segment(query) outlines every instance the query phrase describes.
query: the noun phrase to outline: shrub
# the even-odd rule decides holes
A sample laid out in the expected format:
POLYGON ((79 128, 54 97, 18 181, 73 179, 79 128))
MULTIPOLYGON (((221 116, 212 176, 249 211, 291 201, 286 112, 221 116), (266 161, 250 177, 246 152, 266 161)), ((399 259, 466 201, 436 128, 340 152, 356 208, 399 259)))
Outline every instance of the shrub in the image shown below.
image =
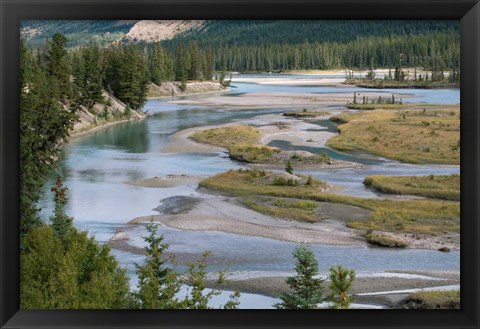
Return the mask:
POLYGON ((293 174, 293 168, 290 160, 288 160, 285 168, 285 171, 290 174, 293 174))

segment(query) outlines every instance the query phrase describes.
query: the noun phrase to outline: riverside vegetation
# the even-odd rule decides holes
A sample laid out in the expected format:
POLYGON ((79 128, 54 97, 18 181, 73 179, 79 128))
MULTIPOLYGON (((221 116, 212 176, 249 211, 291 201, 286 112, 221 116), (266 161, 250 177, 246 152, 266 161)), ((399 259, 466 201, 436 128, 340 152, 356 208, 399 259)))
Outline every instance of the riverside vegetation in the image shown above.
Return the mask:
POLYGON ((294 153, 288 156, 286 161, 281 158, 274 157, 283 151, 278 148, 259 144, 260 136, 259 128, 243 125, 233 125, 228 126, 203 130, 192 134, 189 138, 200 143, 204 143, 227 148, 231 159, 256 164, 266 164, 278 166, 282 166, 288 163, 312 165, 319 164, 331 164, 332 162, 329 156, 325 153, 306 156, 294 153))
POLYGON ((331 120, 341 123, 338 127, 340 134, 328 140, 327 145, 333 148, 346 151, 351 150, 363 151, 401 161, 417 163, 460 164, 460 111, 458 105, 445 105, 429 109, 425 108, 421 110, 417 109, 387 110, 376 110, 365 112, 345 113, 332 117, 331 120))
MULTIPOLYGON (((241 170, 231 170, 202 180, 198 185, 212 190, 224 192, 234 196, 268 196, 278 198, 289 198, 312 201, 337 203, 360 207, 372 210, 372 214, 363 220, 353 220, 347 223, 348 227, 367 230, 377 230, 395 232, 414 232, 432 234, 458 233, 460 228, 460 202, 428 199, 422 200, 404 200, 368 199, 334 194, 321 191, 327 187, 324 182, 314 179, 314 184, 307 186, 308 177, 299 177, 297 184, 289 184, 287 179, 283 185, 276 185, 274 181, 265 178, 274 173, 256 170, 241 170)), ((268 213, 275 210, 264 209, 264 213, 268 213)), ((247 197, 247 203, 252 203, 247 197)), ((262 210, 263 206, 256 209, 262 210)))
POLYGON ((460 175, 449 175, 447 176, 433 175, 427 176, 369 176, 365 177, 364 182, 365 185, 383 193, 395 194, 414 195, 425 197, 459 201, 460 199, 460 175))

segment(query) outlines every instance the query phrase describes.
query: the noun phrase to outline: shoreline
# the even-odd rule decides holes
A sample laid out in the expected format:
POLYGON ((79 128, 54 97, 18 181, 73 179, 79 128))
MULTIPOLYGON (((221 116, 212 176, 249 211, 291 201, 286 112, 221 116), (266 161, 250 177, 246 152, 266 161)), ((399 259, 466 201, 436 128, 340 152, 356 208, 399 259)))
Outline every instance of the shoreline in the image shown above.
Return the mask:
POLYGON ((98 125, 88 129, 73 133, 68 137, 68 140, 77 138, 85 136, 99 131, 109 127, 124 123, 126 123, 134 121, 140 121, 145 119, 148 118, 148 114, 143 117, 134 117, 126 119, 124 119, 116 121, 107 122, 104 124, 98 125))

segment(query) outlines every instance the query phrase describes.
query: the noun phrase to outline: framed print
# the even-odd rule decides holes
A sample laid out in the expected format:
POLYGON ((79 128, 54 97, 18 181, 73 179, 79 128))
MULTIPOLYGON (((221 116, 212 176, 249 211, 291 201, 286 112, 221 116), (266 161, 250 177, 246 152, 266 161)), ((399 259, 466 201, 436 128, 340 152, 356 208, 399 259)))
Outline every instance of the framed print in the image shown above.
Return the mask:
POLYGON ((1 0, 1 199, 1 265, 0 324, 2 328, 274 328, 478 328, 479 229, 478 222, 479 178, 479 3, 473 0, 383 1, 164 1, 25 1, 1 0))

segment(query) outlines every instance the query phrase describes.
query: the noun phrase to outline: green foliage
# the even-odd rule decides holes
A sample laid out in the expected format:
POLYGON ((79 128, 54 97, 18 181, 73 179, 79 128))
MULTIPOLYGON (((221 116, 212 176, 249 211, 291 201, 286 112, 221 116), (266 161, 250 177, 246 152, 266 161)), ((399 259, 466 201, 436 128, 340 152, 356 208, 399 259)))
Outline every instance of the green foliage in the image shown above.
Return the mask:
POLYGON ((74 81, 73 85, 75 92, 75 96, 78 102, 83 105, 88 109, 90 109, 97 103, 103 103, 103 98, 102 94, 103 90, 102 80, 103 72, 103 67, 101 63, 100 49, 96 46, 89 46, 91 47, 82 48, 77 52, 73 54, 72 64, 73 68, 73 75, 74 81))
POLYGON ((287 279, 287 283, 292 291, 292 293, 284 293, 279 296, 282 301, 283 302, 274 304, 274 307, 278 309, 316 309, 318 304, 324 301, 323 292, 323 279, 314 277, 318 275, 318 263, 312 250, 302 245, 295 248, 293 255, 296 260, 296 275, 287 279))
MULTIPOLYGON (((206 269, 206 262, 209 252, 204 253, 202 258, 196 263, 189 264, 188 272, 185 274, 186 279, 181 278, 184 277, 172 268, 166 266, 165 253, 169 245, 163 242, 163 236, 157 236, 158 224, 148 223, 147 230, 149 234, 145 239, 147 245, 145 249, 146 259, 142 265, 136 265, 138 278, 138 291, 133 293, 134 302, 135 308, 144 309, 208 309, 210 300, 222 292, 216 288, 206 292, 206 279, 207 274, 206 269), (179 298, 180 287, 184 282, 189 286, 187 294, 184 298, 179 298)), ((229 300, 220 308, 233 309, 238 307, 240 294, 237 292, 231 295, 229 300)), ((224 281, 224 277, 221 272, 217 281, 217 285, 221 285, 224 281)))
POLYGON ((116 260, 110 255, 108 246, 101 247, 84 233, 73 230, 64 244, 55 234, 50 225, 32 229, 24 239, 24 251, 20 256, 21 269, 20 274, 21 309, 119 309, 128 307, 128 281, 124 270, 120 269, 116 260))
MULTIPOLYGON (((221 294, 221 291, 215 288, 208 291, 206 291, 206 281, 207 277, 206 266, 207 268, 206 261, 210 253, 211 252, 205 252, 197 263, 190 263, 188 269, 186 282, 189 286, 189 296, 186 296, 181 305, 185 309, 211 309, 209 303, 212 298, 221 294)), ((228 309, 238 309, 240 293, 239 292, 235 292, 230 295, 229 300, 222 306, 219 308, 228 309)), ((216 283, 218 287, 224 283, 224 274, 220 273, 216 283)))
POLYGON ((333 308, 340 309, 348 309, 352 299, 348 294, 352 284, 355 279, 355 272, 353 269, 349 269, 343 268, 340 264, 336 267, 330 267, 330 273, 329 277, 330 279, 329 288, 332 294, 331 299, 334 303, 333 308))
POLYGON ((313 185, 313 183, 312 176, 308 176, 308 178, 305 184, 305 185, 309 186, 313 185))
POLYGON ((73 228, 72 221, 73 219, 66 214, 65 209, 68 199, 66 194, 68 190, 65 186, 64 188, 60 177, 58 177, 55 186, 52 187, 51 190, 54 194, 54 199, 55 205, 54 214, 51 218, 52 228, 56 237, 63 241, 69 237, 73 228))
POLYGON ((271 160, 273 155, 280 152, 280 149, 272 147, 261 145, 254 145, 234 144, 229 147, 230 158, 235 160, 248 162, 251 163, 265 163, 271 160))
POLYGON ((163 236, 157 236, 158 224, 148 223, 147 230, 149 234, 145 239, 147 245, 145 249, 146 257, 144 264, 140 265, 136 264, 138 279, 138 291, 133 294, 136 303, 136 307, 142 309, 170 309, 179 307, 180 302, 176 296, 180 289, 181 285, 177 273, 165 265, 164 254, 169 245, 163 242, 163 236))
POLYGON ((130 305, 128 280, 124 270, 120 269, 118 262, 110 254, 108 245, 101 246, 92 238, 88 237, 86 233, 77 231, 71 224, 71 219, 65 214, 64 209, 67 200, 65 191, 59 179, 53 190, 55 194, 55 212, 52 218, 52 226, 39 226, 28 231, 23 240, 23 247, 20 257, 20 305, 22 309, 117 309, 126 308, 130 305))
POLYGON ((55 159, 60 155, 60 145, 68 136, 68 132, 73 126, 77 118, 75 106, 65 106, 65 99, 68 95, 70 89, 64 84, 70 70, 65 51, 62 47, 66 41, 60 35, 56 35, 53 42, 48 42, 44 51, 48 55, 42 56, 25 47, 21 41, 20 62, 20 135, 20 206, 21 211, 20 224, 20 231, 22 237, 31 229, 39 225, 38 212, 36 205, 39 199, 42 186, 49 172, 56 166, 55 159))
POLYGON ((293 174, 293 168, 292 164, 290 160, 288 160, 286 164, 285 171, 286 172, 290 174, 293 174))
POLYGON ((70 80, 71 68, 67 55, 66 46, 67 41, 66 37, 59 33, 55 33, 53 36, 51 41, 47 40, 45 56, 45 61, 48 75, 47 78, 47 82, 49 85, 49 91, 52 97, 57 98, 60 100, 64 100, 72 95, 70 94, 72 93, 70 80))
POLYGON ((299 184, 297 180, 289 178, 287 179, 283 177, 275 177, 273 180, 273 185, 278 186, 296 186, 299 184))

